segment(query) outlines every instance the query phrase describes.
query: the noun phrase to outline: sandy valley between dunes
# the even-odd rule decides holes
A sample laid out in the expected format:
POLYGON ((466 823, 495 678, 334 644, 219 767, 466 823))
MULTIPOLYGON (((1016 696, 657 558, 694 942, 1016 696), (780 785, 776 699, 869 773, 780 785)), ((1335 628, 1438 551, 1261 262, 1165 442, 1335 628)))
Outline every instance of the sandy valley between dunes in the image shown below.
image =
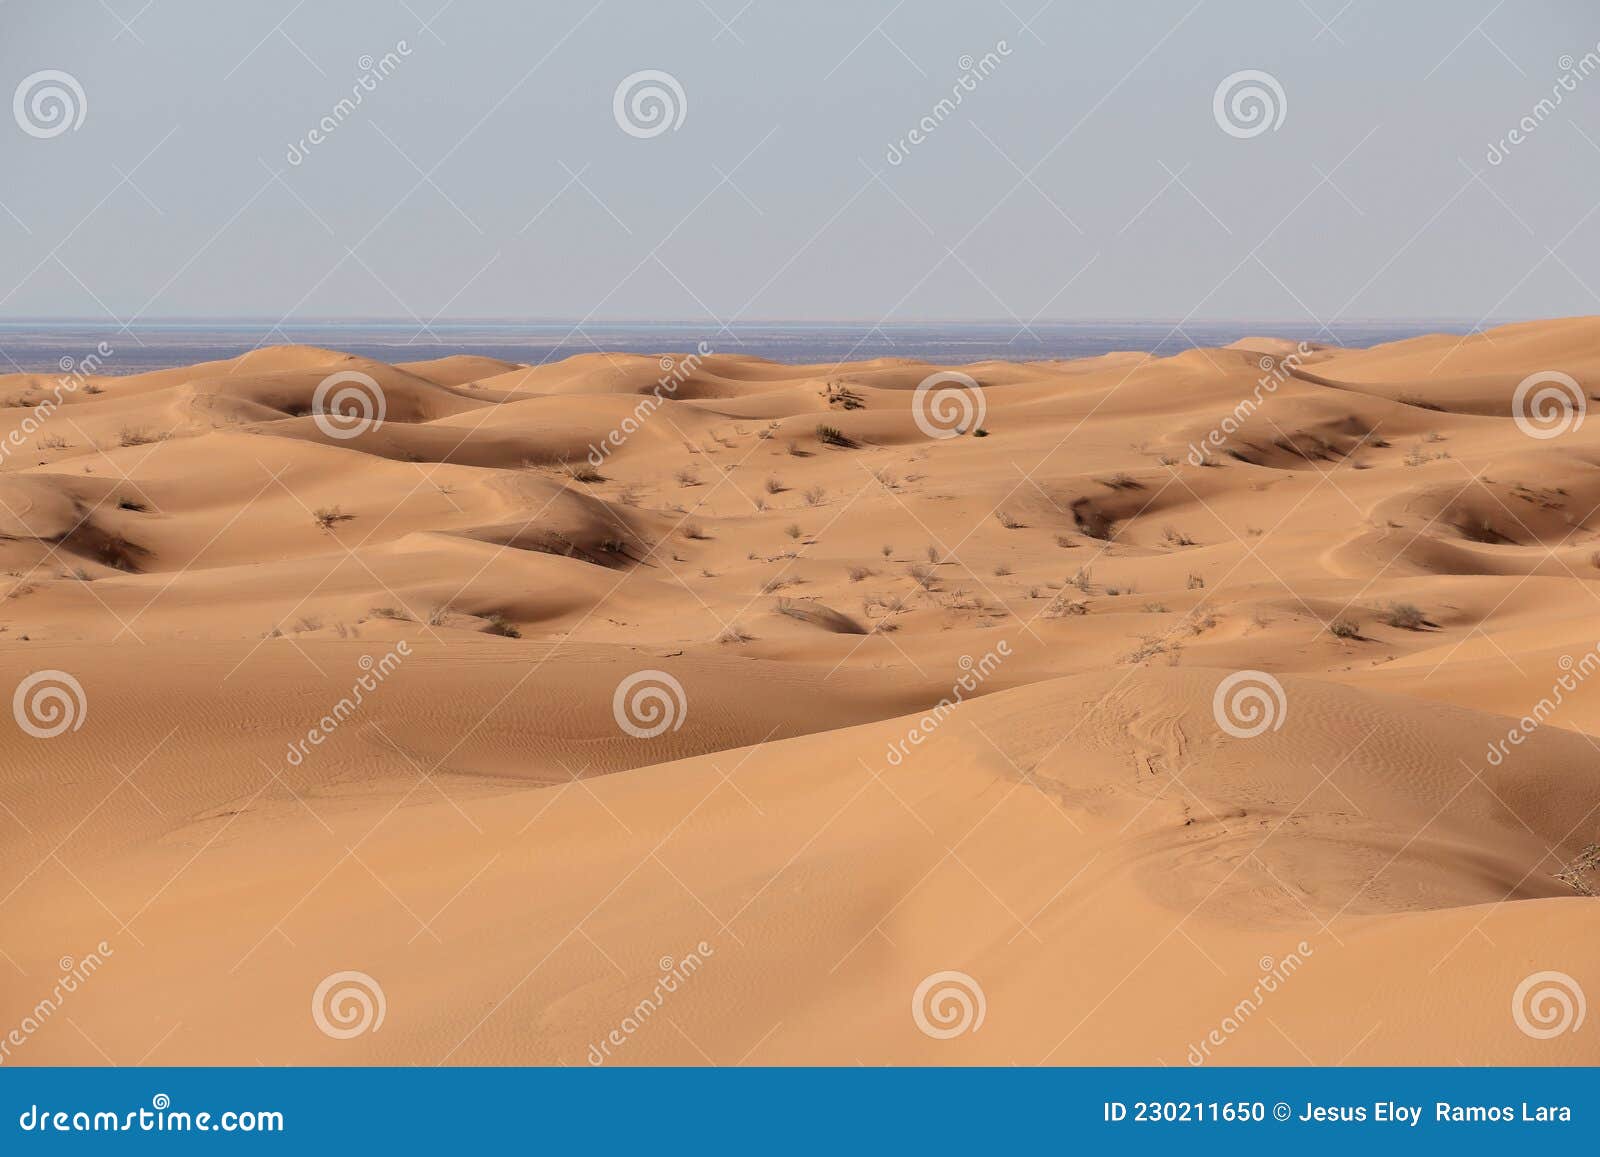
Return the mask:
POLYGON ((0 461, 0 691, 15 708, 0 730, 0 1054, 3 1063, 1072 1064, 1600 1063, 1582 993, 1600 994, 1593 850, 1600 833, 1600 598, 1600 421, 1582 422, 1583 395, 1529 416, 1518 384, 1545 370, 1600 384, 1600 319, 1566 319, 1352 350, 1260 340, 1176 355, 956 367, 935 407, 915 391, 938 367, 900 359, 794 367, 728 353, 584 356, 533 368, 469 356, 391 365, 300 346, 128 377, 0 377, 0 435, 23 426, 0 461))

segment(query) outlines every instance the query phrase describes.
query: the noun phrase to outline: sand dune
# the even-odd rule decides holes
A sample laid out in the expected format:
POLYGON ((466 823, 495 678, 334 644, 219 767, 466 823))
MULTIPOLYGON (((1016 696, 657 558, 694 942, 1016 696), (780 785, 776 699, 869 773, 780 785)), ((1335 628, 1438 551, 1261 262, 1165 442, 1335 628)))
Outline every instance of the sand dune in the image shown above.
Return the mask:
POLYGON ((1263 338, 1172 356, 940 367, 904 359, 791 367, 734 354, 588 355, 534 367, 467 355, 391 366, 314 347, 268 347, 228 361, 125 377, 0 379, 16 435, 0 465, 0 689, 16 691, 15 726, 0 727, 0 1034, 17 1024, 3 1063, 1319 1064, 1600 1062, 1578 1002, 1600 990, 1593 951, 1600 776, 1600 424, 1580 421, 1600 365, 1600 320, 1578 318, 1352 350, 1263 338), (99 969, 57 1001, 52 987, 91 955, 99 969))

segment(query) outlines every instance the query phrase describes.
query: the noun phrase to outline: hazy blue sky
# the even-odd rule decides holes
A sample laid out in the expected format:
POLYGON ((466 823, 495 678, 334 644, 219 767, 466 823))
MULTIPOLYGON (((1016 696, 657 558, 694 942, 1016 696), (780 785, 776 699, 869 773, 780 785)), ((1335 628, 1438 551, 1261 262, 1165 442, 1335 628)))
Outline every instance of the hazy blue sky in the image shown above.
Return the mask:
POLYGON ((0 91, 46 68, 70 73, 85 93, 81 127, 41 138, 0 117, 0 317, 347 316, 644 319, 1262 319, 1334 324, 1349 318, 1515 317, 1600 312, 1600 74, 1574 81, 1558 107, 1533 111, 1600 40, 1600 6, 1590 3, 1436 2, 1093 3, 774 0, 352 3, 12 0, 0 7, 0 91), (645 139, 619 128, 612 101, 622 78, 646 68, 671 73, 686 95, 681 126, 645 139), (1249 138, 1223 132, 1212 110, 1218 82, 1245 68, 1269 72, 1285 93, 1282 124, 1249 138), (410 53, 297 165, 287 153, 355 87, 364 63, 405 41, 410 53), (998 65, 896 165, 885 154, 957 87, 964 61, 995 52, 998 65), (1526 116, 1541 119, 1496 165, 1486 153, 1526 116))

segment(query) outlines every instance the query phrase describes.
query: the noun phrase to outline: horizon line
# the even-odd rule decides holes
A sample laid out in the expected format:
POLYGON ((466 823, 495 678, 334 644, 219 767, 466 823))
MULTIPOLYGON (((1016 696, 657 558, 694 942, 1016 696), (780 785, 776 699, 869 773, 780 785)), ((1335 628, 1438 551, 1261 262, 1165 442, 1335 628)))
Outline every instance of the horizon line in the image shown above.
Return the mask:
POLYGON ((580 320, 569 317, 524 317, 492 315, 439 318, 426 322, 395 315, 330 315, 292 320, 256 315, 168 315, 143 318, 126 323, 114 318, 68 315, 0 317, 0 326, 47 325, 115 326, 118 330, 179 324, 214 325, 265 325, 268 329, 312 325, 371 324, 418 328, 420 332, 440 327, 479 324, 567 327, 577 330, 610 327, 643 328, 689 328, 710 326, 730 329, 778 326, 883 329, 933 326, 1015 328, 1021 330, 1050 326, 1105 325, 1195 326, 1244 324, 1335 328, 1339 325, 1396 325, 1422 323, 1444 323, 1477 327, 1595 316, 1581 313, 1546 316, 1512 315, 1472 319, 1464 316, 1428 315, 1341 318, 1333 325, 1303 318, 1222 316, 1193 318, 1089 316, 1021 322, 1002 318, 935 318, 887 321, 858 318, 775 318, 745 319, 724 323, 714 319, 632 318, 580 320))

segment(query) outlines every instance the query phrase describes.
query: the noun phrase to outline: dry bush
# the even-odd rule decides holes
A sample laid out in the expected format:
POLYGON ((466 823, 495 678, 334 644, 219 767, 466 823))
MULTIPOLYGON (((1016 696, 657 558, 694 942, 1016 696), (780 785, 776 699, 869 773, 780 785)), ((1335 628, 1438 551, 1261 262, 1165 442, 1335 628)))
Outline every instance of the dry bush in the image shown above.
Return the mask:
POLYGON ((521 638, 520 629, 510 620, 500 613, 494 613, 488 617, 483 633, 514 639, 521 638))
POLYGON ((166 439, 168 435, 160 433, 154 433, 142 428, 136 428, 124 427, 119 433, 119 444, 124 447, 136 446, 155 443, 166 439))
POLYGON ((343 513, 340 506, 336 505, 329 507, 321 507, 313 512, 313 518, 316 525, 323 530, 330 530, 337 523, 354 519, 354 515, 343 513))
POLYGON ((1064 595, 1058 594, 1044 611, 1043 616, 1047 618, 1056 618, 1087 615, 1088 611, 1088 603, 1084 600, 1069 599, 1064 595))
POLYGON ((1175 666, 1183 646, 1162 636, 1141 636, 1139 646, 1126 655, 1122 656, 1122 661, 1132 665, 1140 665, 1160 655, 1167 655, 1171 664, 1175 666))
POLYGON ((1591 843, 1582 848, 1576 858, 1561 871, 1556 873, 1554 877, 1565 883, 1575 891, 1584 896, 1593 896, 1597 894, 1595 884, 1600 881, 1600 844, 1591 843))
POLYGON ((780 598, 775 609, 778 613, 808 624, 821 627, 836 633, 862 635, 867 634, 867 628, 847 615, 815 601, 780 598))
POLYGON ((1413 604, 1402 602, 1392 602, 1382 611, 1382 621, 1391 627, 1410 630, 1418 630, 1427 625, 1427 620, 1422 610, 1413 604))

